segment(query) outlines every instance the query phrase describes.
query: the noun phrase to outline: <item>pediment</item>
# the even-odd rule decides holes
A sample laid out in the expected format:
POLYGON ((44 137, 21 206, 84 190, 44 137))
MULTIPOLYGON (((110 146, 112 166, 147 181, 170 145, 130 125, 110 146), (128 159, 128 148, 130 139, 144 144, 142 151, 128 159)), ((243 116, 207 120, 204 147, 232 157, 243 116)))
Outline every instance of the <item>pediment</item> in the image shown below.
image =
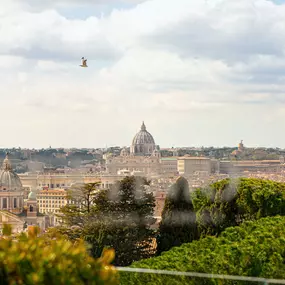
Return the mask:
POLYGON ((23 224, 24 222, 17 216, 11 213, 3 211, 0 211, 0 223, 4 223, 11 224, 19 223, 23 224))

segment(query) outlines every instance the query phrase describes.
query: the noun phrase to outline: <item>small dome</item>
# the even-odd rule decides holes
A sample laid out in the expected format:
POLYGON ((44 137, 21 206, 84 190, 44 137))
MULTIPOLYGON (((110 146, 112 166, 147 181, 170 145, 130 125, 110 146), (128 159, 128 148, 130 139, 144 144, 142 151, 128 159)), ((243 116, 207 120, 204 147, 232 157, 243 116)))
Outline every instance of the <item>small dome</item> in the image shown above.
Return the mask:
POLYGON ((13 172, 11 164, 8 158, 8 154, 7 154, 5 160, 4 158, 2 169, 0 172, 0 190, 11 191, 17 191, 22 190, 22 184, 20 179, 16 173, 14 172, 13 172))
POLYGON ((35 192, 31 191, 30 192, 28 196, 28 200, 36 200, 37 198, 37 196, 35 192))

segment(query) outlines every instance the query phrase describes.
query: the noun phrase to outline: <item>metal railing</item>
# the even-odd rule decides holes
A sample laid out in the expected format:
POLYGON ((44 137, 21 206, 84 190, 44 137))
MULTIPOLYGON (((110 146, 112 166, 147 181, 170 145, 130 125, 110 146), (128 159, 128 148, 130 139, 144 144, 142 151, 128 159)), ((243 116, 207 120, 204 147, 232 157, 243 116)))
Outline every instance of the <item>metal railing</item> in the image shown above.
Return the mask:
POLYGON ((198 278, 215 279, 227 280, 238 281, 253 282, 257 282, 261 283, 265 285, 272 284, 285 284, 285 280, 272 279, 268 279, 259 277, 237 276, 232 275, 212 274, 193 272, 182 272, 178 271, 160 270, 150 269, 140 268, 120 267, 116 267, 117 271, 123 272, 153 274, 165 275, 176 276, 194 277, 198 278))

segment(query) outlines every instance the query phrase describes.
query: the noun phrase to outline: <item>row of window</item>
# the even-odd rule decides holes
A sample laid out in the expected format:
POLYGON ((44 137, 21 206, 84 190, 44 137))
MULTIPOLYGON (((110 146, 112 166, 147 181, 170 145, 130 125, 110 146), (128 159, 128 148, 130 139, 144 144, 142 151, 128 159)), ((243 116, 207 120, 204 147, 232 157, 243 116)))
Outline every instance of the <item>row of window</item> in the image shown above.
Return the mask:
POLYGON ((45 206, 39 208, 40 213, 41 212, 48 211, 59 212, 59 208, 56 209, 54 208, 43 207, 45 206))
POLYGON ((44 204, 42 205, 47 204, 51 204, 64 205, 64 201, 62 201, 62 203, 59 201, 50 201, 46 202, 44 201, 39 203, 40 205, 44 204))
POLYGON ((40 207, 39 210, 39 212, 43 213, 48 212, 59 213, 61 208, 55 208, 49 207, 51 208, 45 207, 40 207))
MULTIPOLYGON (((2 198, 2 209, 7 209, 8 207, 8 198, 2 198)), ((18 207, 17 198, 13 198, 13 208, 17 208, 18 207)))
POLYGON ((62 199, 62 200, 66 198, 64 197, 56 197, 50 196, 52 197, 46 196, 39 196, 37 200, 46 199, 62 199))
POLYGON ((40 184, 37 186, 41 187, 56 188, 65 187, 65 186, 64 182, 63 184, 48 184, 42 183, 44 184, 40 184))

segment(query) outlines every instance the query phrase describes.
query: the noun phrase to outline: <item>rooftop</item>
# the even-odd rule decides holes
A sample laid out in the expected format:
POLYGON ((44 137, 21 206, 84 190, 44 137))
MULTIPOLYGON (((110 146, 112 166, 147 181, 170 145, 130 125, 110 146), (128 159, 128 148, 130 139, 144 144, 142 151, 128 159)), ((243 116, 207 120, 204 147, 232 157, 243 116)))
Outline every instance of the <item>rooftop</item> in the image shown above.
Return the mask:
POLYGON ((180 160, 210 160, 210 158, 204 157, 197 157, 184 156, 182 157, 177 158, 180 160))

